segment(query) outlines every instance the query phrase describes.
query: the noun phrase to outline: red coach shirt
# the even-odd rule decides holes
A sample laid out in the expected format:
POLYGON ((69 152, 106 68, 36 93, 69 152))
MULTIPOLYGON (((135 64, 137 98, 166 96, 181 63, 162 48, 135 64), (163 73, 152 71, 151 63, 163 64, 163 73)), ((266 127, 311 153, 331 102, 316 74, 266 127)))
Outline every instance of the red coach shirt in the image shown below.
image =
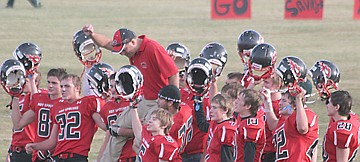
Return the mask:
POLYGON ((51 110, 51 118, 54 123, 58 125, 58 141, 55 150, 54 156, 67 152, 68 153, 75 153, 80 155, 87 156, 93 139, 94 134, 96 131, 95 122, 91 115, 101 108, 99 99, 94 96, 86 96, 71 103, 61 99, 58 103, 57 102, 51 110))
POLYGON ((236 161, 239 162, 243 162, 245 157, 244 152, 244 148, 245 142, 252 142, 256 144, 256 151, 254 155, 254 162, 258 162, 259 161, 265 145, 265 124, 264 117, 262 116, 257 116, 255 117, 249 117, 241 120, 237 120, 238 124, 238 133, 239 133, 237 137, 237 157, 236 161))
POLYGON ((152 136, 151 132, 147 131, 146 127, 148 126, 146 124, 142 129, 142 140, 141 146, 139 152, 139 160, 142 162, 155 162, 159 161, 159 159, 166 161, 175 162, 180 162, 182 161, 178 153, 178 145, 176 141, 170 136, 164 135, 160 135, 152 136))
POLYGON ((144 98, 147 100, 156 100, 158 96, 157 96, 160 89, 168 84, 168 77, 175 75, 178 71, 177 67, 172 59, 161 45, 155 41, 147 38, 145 35, 142 35, 137 38, 143 39, 142 43, 138 51, 135 55, 130 58, 130 63, 138 68, 141 72, 144 78, 144 98))
POLYGON ((293 112, 280 127, 275 130, 274 138, 278 152, 276 152, 276 161, 279 162, 287 161, 291 162, 295 161, 310 162, 313 155, 314 148, 318 145, 318 116, 311 110, 305 107, 305 112, 308 120, 308 124, 309 128, 307 134, 301 134, 297 131, 296 122, 296 111, 293 112))
POLYGON ((355 159, 358 147, 359 147, 359 142, 358 138, 359 132, 359 126, 360 126, 359 122, 356 117, 350 116, 350 120, 341 120, 334 122, 331 123, 328 128, 325 137, 324 135, 323 148, 323 160, 326 162, 336 162, 336 147, 344 149, 349 148, 350 150, 348 158, 348 161, 352 161, 355 159))
MULTIPOLYGON (((35 125, 33 121, 32 123, 26 126, 22 129, 18 130, 13 130, 11 146, 24 146, 29 143, 31 143, 34 141, 35 135, 35 125)), ((30 107, 29 108, 30 97, 30 93, 28 93, 28 94, 20 96, 19 99, 19 104, 20 114, 22 115, 27 111, 28 111, 30 107)))
POLYGON ((193 121, 192 110, 187 104, 183 103, 180 104, 180 109, 173 117, 174 123, 171 128, 169 134, 169 135, 175 139, 179 146, 179 153, 181 154, 184 150, 184 149, 188 142, 188 139, 191 139, 192 133, 192 123, 193 121))

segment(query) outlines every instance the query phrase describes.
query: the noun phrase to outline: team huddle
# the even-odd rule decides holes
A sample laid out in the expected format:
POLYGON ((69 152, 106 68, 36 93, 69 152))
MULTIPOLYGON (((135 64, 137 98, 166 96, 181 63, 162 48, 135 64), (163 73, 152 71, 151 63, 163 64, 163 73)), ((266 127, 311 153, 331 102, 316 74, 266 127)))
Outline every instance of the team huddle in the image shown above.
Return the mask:
POLYGON ((352 99, 348 91, 339 90, 340 72, 335 64, 327 60, 319 60, 309 70, 301 59, 295 56, 286 56, 278 62, 276 49, 270 43, 265 43, 261 34, 253 30, 246 30, 239 35, 237 42, 238 54, 244 67, 244 72, 232 72, 227 74, 225 84, 218 90, 218 80, 224 69, 228 58, 226 49, 220 43, 214 42, 205 45, 199 56, 191 59, 189 49, 181 43, 172 43, 165 48, 157 42, 144 35, 137 36, 134 32, 126 28, 120 28, 114 34, 112 39, 95 32, 93 25, 87 25, 73 35, 73 46, 75 55, 84 66, 82 75, 70 74, 63 68, 51 68, 47 74, 47 89, 38 88, 41 77, 39 70, 42 54, 40 48, 34 43, 23 43, 16 48, 13 54, 15 58, 4 61, 1 66, 1 83, 4 89, 11 97, 10 107, 13 126, 13 134, 6 161, 15 162, 86 162, 94 135, 98 130, 106 133, 96 160, 100 162, 133 162, 137 161, 152 162, 158 161, 207 162, 264 162, 301 161, 316 162, 318 153, 322 153, 322 161, 328 162, 337 161, 354 161, 359 145, 359 123, 357 115, 351 111, 352 99), (329 118, 328 126, 324 137, 319 137, 318 114, 311 110, 308 99, 312 94, 313 85, 318 93, 318 100, 324 102, 329 118), (101 61, 103 48, 109 50, 114 54, 125 56, 129 59, 129 65, 124 65, 117 71, 110 65, 101 61), (322 142, 322 150, 318 150, 319 142, 322 142))

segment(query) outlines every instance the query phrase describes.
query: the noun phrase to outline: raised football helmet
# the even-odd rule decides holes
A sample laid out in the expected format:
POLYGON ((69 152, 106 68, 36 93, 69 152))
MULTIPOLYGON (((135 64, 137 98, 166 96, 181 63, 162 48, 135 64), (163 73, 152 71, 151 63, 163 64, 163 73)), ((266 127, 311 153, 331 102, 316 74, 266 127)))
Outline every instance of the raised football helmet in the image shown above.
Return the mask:
POLYGON ((1 84, 6 92, 10 95, 13 96, 17 96, 21 95, 22 91, 23 91, 26 80, 26 73, 25 69, 23 65, 19 60, 13 59, 9 59, 5 61, 4 61, 1 66, 1 84))
POLYGON ((202 96, 208 92, 212 78, 213 73, 212 72, 212 67, 210 63, 207 59, 200 57, 199 57, 192 60, 189 65, 186 72, 186 82, 190 90, 197 96, 202 96))
POLYGON ((184 45, 180 43, 176 42, 169 44, 166 49, 168 51, 173 51, 173 53, 168 53, 173 55, 170 56, 173 58, 176 65, 179 70, 179 71, 183 70, 189 65, 190 61, 190 52, 188 48, 184 45))
POLYGON ((220 76, 224 67, 225 67, 227 60, 227 52, 223 45, 219 44, 221 43, 214 42, 212 43, 210 43, 205 46, 200 53, 200 57, 205 58, 211 63, 212 67, 212 69, 213 77, 220 76))
POLYGON ((306 82, 306 78, 307 70, 305 63, 299 58, 294 56, 288 56, 283 58, 279 64, 276 69, 276 73, 282 78, 284 85, 286 85, 291 95, 294 96, 298 95, 301 91, 299 83, 302 82, 306 82))
POLYGON ((72 42, 75 54, 81 63, 86 66, 91 66, 94 64, 99 62, 102 56, 102 52, 98 46, 94 43, 94 41, 81 30, 79 30, 74 34, 72 42))
POLYGON ((115 79, 116 84, 115 87, 117 94, 123 100, 128 101, 132 101, 140 99, 141 96, 143 91, 143 76, 139 69, 132 65, 125 65, 120 68, 118 72, 116 72, 115 79))
POLYGON ((340 71, 338 67, 333 63, 327 60, 321 60, 316 62, 308 72, 308 73, 311 77, 313 82, 318 92, 319 96, 323 99, 327 99, 329 98, 331 94, 330 90, 333 89, 338 90, 338 84, 340 80, 340 71))
POLYGON ((264 43, 264 40, 260 33, 254 30, 245 30, 239 35, 237 43, 237 47, 238 53, 240 57, 242 62, 247 66, 248 59, 250 56, 251 50, 257 45, 261 43, 264 43))
POLYGON ((248 67, 249 67, 248 71, 249 75, 255 79, 255 81, 259 81, 258 80, 270 78, 273 73, 275 66, 275 65, 277 58, 277 53, 275 49, 271 44, 266 43, 262 43, 257 45, 256 45, 251 52, 248 62, 248 67))
POLYGON ((98 63, 93 65, 86 75, 87 75, 89 85, 97 97, 102 97, 102 94, 104 94, 108 96, 110 95, 110 77, 114 72, 114 70, 111 65, 104 63, 98 63))
POLYGON ((42 53, 40 49, 37 45, 33 43, 27 42, 28 43, 23 43, 18 46, 13 53, 14 58, 15 58, 20 61, 23 65, 26 71, 26 76, 33 74, 37 71, 42 57, 42 53))

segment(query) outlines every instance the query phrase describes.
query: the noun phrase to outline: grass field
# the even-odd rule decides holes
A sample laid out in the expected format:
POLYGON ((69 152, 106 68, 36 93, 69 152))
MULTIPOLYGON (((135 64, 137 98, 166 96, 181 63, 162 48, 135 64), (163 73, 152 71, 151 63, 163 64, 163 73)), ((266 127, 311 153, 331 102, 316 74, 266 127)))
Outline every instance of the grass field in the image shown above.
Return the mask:
MULTIPOLYGON (((284 0, 254 0, 252 4, 252 20, 218 20, 214 21, 210 19, 210 0, 183 0, 179 1, 159 0, 133 0, 129 1, 123 0, 78 0, 74 1, 66 0, 43 0, 41 9, 35 9, 25 0, 17 0, 13 9, 5 9, 6 0, 0 0, 0 62, 12 57, 12 53, 18 44, 28 41, 38 44, 42 50, 43 54, 40 70, 43 74, 41 87, 45 87, 45 74, 51 68, 62 67, 73 73, 80 74, 83 68, 75 56, 71 44, 73 34, 87 24, 93 24, 96 31, 111 36, 115 30, 121 27, 127 27, 133 30, 138 34, 145 34, 165 46, 174 41, 183 42, 191 51, 191 56, 196 57, 204 45, 210 42, 216 41, 224 45, 228 52, 229 60, 225 68, 225 74, 231 71, 243 71, 242 66, 236 51, 236 43, 238 35, 245 29, 254 29, 260 32, 267 42, 271 43, 278 50, 278 62, 282 57, 292 55, 302 58, 309 68, 318 60, 323 59, 331 60, 340 67, 341 75, 340 89, 349 90, 353 97, 353 111, 360 113, 360 85, 359 81, 360 71, 356 70, 360 60, 360 29, 360 21, 352 20, 353 6, 353 0, 326 0, 324 6, 324 19, 320 21, 295 21, 283 20, 284 0)), ((11 140, 11 129, 10 110, 5 108, 10 98, 4 91, 0 89, 0 121, 4 124, 0 124, 0 158, 4 159, 11 140)), ((320 101, 308 106, 315 110, 319 116, 320 132, 320 139, 325 132, 328 120, 324 106, 320 101)), ((104 50, 103 61, 108 63, 117 69, 129 62, 125 57, 114 55, 104 50)), ((94 160, 102 142, 103 132, 98 132, 94 140, 90 154, 89 161, 94 160)), ((222 75, 219 85, 220 88, 226 75, 222 75)))

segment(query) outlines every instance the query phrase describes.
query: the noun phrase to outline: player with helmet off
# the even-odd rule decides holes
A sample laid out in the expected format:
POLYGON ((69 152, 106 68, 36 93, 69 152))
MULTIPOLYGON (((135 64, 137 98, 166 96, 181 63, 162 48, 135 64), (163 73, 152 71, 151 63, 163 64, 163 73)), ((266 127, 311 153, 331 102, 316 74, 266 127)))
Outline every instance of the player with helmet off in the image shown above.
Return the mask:
MULTIPOLYGON (((143 90, 143 77, 141 73, 135 66, 131 65, 125 65, 118 70, 115 75, 115 92, 114 96, 122 101, 118 101, 122 106, 122 112, 116 116, 116 120, 114 120, 115 117, 112 118, 112 123, 108 126, 110 135, 111 135, 105 148, 102 156, 100 161, 106 161, 112 159, 116 159, 117 162, 119 158, 124 152, 128 152, 130 150, 123 150, 125 149, 129 149, 129 143, 133 138, 133 131, 131 125, 132 119, 130 111, 130 106, 137 106, 138 102, 140 101, 143 90), (117 155, 119 151, 122 154, 117 155), (125 107, 123 106, 128 105, 125 107)), ((130 162, 131 161, 135 160, 129 157, 129 158, 130 162)))
POLYGON ((192 113, 192 109, 185 103, 181 102, 181 98, 179 89, 175 86, 173 85, 169 85, 162 88, 159 93, 157 102, 159 108, 162 108, 170 112, 173 116, 173 120, 174 122, 169 132, 169 135, 177 142, 179 146, 178 150, 179 154, 183 153, 186 146, 191 140, 193 128, 192 127, 193 118, 192 113))
MULTIPOLYGON (((11 107, 18 105, 22 107, 23 104, 27 105, 30 101, 30 93, 24 94, 23 90, 30 87, 25 87, 26 77, 26 72, 24 67, 22 63, 15 59, 8 59, 2 63, 1 68, 1 83, 4 89, 12 98, 11 103, 11 107)), ((18 161, 31 162, 31 154, 27 154, 25 151, 25 147, 26 143, 33 141, 33 136, 34 132, 32 132, 33 128, 29 125, 22 129, 13 129, 12 137, 11 140, 11 144, 8 151, 10 159, 10 161, 18 161)), ((20 110, 22 114, 26 112, 29 108, 28 106, 20 110)))
POLYGON ((53 127, 50 136, 47 140, 37 143, 30 143, 26 145, 26 151, 31 152, 34 150, 50 150, 55 148, 54 155, 55 161, 76 162, 86 162, 87 161, 88 154, 93 137, 96 131, 94 116, 100 109, 100 101, 94 96, 86 96, 82 98, 80 97, 81 85, 80 77, 73 74, 67 74, 62 78, 60 82, 62 97, 62 99, 57 102, 50 111, 51 121, 53 121, 53 127))
MULTIPOLYGON (((29 106, 29 110, 22 114, 19 108, 19 105, 14 102, 13 107, 12 114, 12 118, 14 129, 18 130, 23 128, 27 125, 32 124, 30 123, 35 122, 35 128, 36 132, 34 142, 40 142, 45 140, 49 138, 53 123, 50 119, 50 112, 55 103, 61 99, 61 95, 60 82, 61 78, 67 74, 65 69, 59 68, 57 69, 50 69, 47 75, 47 92, 43 92, 37 93, 33 95, 29 105, 24 105, 22 107, 23 109, 29 106)), ((53 153, 53 150, 46 150, 44 151, 37 151, 33 153, 33 161, 38 162, 46 161, 48 160, 52 160, 51 153, 53 153)))
MULTIPOLYGON (((289 56, 282 59, 276 69, 276 71, 282 79, 284 84, 287 88, 288 93, 293 97, 295 105, 295 111, 286 119, 284 123, 275 130, 274 138, 276 146, 276 161, 316 161, 316 149, 318 142, 318 116, 310 109, 305 104, 304 106, 306 90, 299 85, 302 84, 311 84, 311 82, 307 82, 306 78, 307 70, 305 63, 299 58, 293 56, 289 56)), ((264 99, 265 110, 264 109, 269 126, 277 122, 278 120, 272 108, 270 96, 270 90, 264 87, 263 86, 262 92, 264 99)))
POLYGON ((183 162, 199 162, 203 154, 205 148, 203 143, 205 143, 207 139, 207 133, 208 127, 203 127, 199 128, 195 116, 195 109, 203 109, 206 115, 202 115, 205 120, 210 120, 209 112, 210 108, 210 103, 208 95, 208 90, 210 87, 212 76, 212 68, 210 63, 204 58, 199 57, 192 60, 189 65, 186 71, 186 82, 188 89, 181 89, 181 100, 191 107, 192 111, 193 120, 192 125, 192 133, 188 135, 188 142, 183 153, 181 154, 183 162), (196 97, 203 99, 200 101, 203 107, 195 107, 194 102, 196 97))

